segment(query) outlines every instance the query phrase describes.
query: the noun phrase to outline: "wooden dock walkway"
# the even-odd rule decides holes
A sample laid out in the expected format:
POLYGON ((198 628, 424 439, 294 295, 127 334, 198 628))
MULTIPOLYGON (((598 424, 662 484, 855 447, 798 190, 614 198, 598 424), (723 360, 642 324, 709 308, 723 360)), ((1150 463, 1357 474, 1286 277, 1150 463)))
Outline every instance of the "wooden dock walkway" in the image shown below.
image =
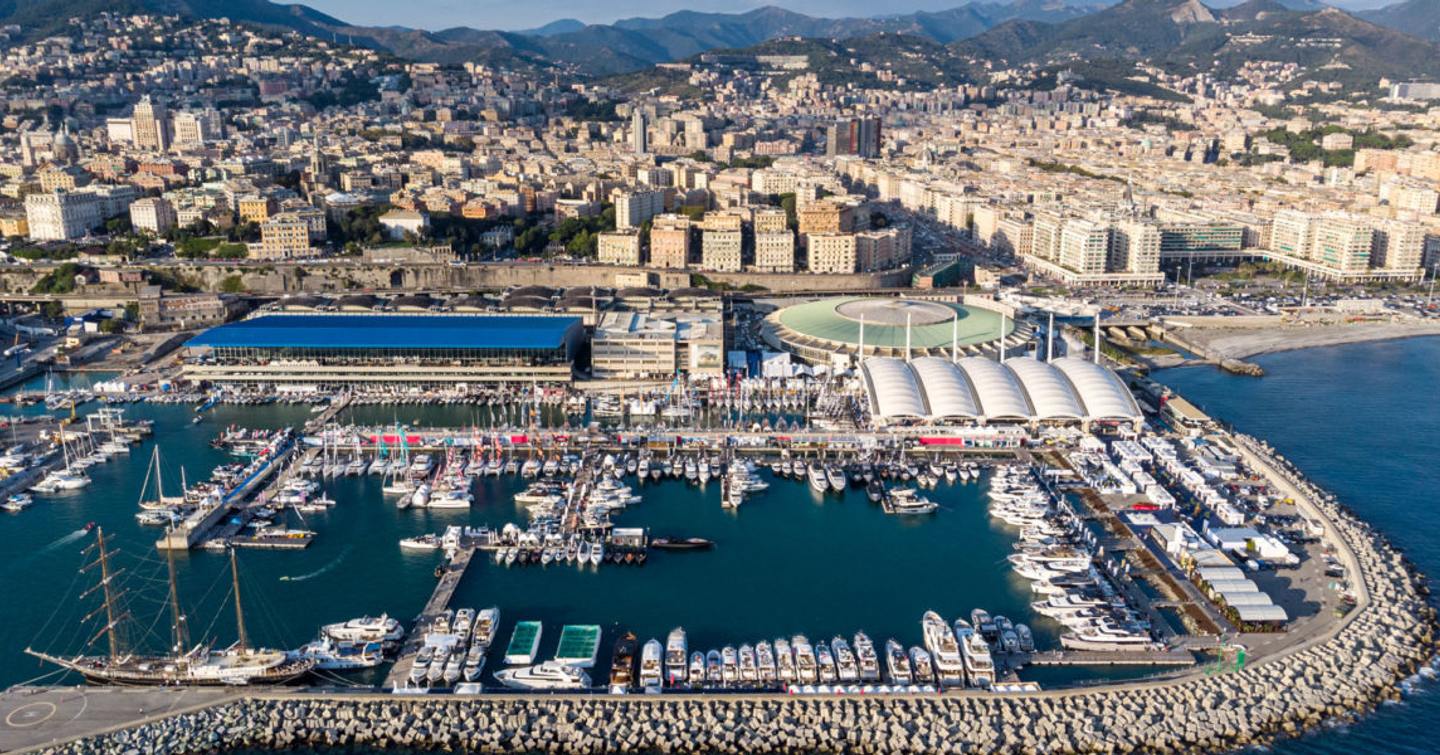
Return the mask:
POLYGON ((416 656, 423 645, 423 640, 433 620, 448 608, 450 602, 477 550, 474 546, 468 545, 457 550, 454 556, 447 564, 422 612, 411 627, 402 645, 399 656, 392 666, 382 686, 389 689, 404 687, 416 656))

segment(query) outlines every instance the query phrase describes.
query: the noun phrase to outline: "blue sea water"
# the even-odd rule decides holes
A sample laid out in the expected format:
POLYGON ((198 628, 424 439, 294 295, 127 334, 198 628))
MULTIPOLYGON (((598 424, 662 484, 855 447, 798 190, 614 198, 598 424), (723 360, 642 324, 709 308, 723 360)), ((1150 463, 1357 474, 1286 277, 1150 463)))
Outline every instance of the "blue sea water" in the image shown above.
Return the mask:
MULTIPOLYGON (((1433 580, 1440 572, 1440 509, 1434 501, 1440 478, 1440 338, 1419 338, 1282 352, 1255 359, 1268 373, 1260 379, 1229 375, 1210 368, 1196 367, 1162 371, 1155 377, 1238 430, 1266 439, 1316 482, 1338 495, 1348 506, 1391 538, 1433 580)), ((1440 722, 1440 685, 1426 684, 1400 704, 1388 705, 1356 724, 1320 732, 1275 746, 1280 753, 1440 753, 1440 742, 1432 732, 1440 722)))

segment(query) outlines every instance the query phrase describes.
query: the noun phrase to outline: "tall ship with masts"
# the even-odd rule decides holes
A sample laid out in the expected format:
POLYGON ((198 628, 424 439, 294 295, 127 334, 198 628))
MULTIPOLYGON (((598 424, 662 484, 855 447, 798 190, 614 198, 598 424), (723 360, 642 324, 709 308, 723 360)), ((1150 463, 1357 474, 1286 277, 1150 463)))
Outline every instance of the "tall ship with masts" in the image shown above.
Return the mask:
POLYGON ((234 645, 218 650, 203 642, 192 646, 188 635, 187 618, 180 608, 172 555, 167 557, 172 646, 169 654, 151 655, 135 652, 126 645, 122 628, 131 615, 121 609, 123 594, 116 581, 123 570, 114 568, 102 528, 96 528, 96 542, 84 552, 95 554, 95 559, 81 568, 82 573, 99 568, 99 582, 83 594, 88 596, 98 590, 104 599, 102 605, 82 618, 82 623, 101 615, 105 623, 88 644, 105 637, 109 643, 106 655, 78 655, 63 657, 27 648, 26 653, 82 675, 89 683, 134 686, 209 686, 287 683, 307 674, 316 667, 313 658, 293 657, 283 651, 251 648, 246 631, 235 550, 230 551, 230 566, 238 639, 234 645))

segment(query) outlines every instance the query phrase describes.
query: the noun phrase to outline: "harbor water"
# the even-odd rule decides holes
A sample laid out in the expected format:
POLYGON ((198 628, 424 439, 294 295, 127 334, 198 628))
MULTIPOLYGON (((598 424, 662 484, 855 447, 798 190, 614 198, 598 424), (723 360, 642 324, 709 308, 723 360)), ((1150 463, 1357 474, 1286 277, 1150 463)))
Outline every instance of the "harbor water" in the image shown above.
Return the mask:
MULTIPOLYGON (((661 640, 676 625, 686 628, 692 650, 805 634, 815 643, 865 630, 879 645, 892 636, 908 646, 921 644, 920 617, 928 609, 959 618, 977 607, 1032 625, 1040 648, 1057 648, 1057 625, 1031 613, 1028 583, 1011 573, 1005 561, 1016 533, 987 515, 983 483, 943 484, 925 494, 942 505, 940 512, 918 517, 887 516, 855 487, 841 495, 816 493, 804 481, 777 479, 766 471, 769 489, 749 497, 739 511, 721 508, 718 479, 701 488, 676 480, 642 484, 627 478, 645 499, 616 516, 616 526, 647 528, 652 536, 704 537, 716 543, 711 551, 653 552, 646 566, 501 566, 479 553, 452 601, 452 607, 501 608, 500 642, 507 642, 516 620, 544 622, 540 658, 552 656, 563 624, 598 624, 604 629, 593 679, 605 680, 610 650, 619 630, 661 640)), ((271 427, 302 424, 310 415, 308 406, 217 406, 197 425, 191 404, 127 404, 126 419, 154 419, 155 434, 118 458, 90 469, 94 484, 78 492, 42 498, 20 515, 0 515, 8 546, 0 552, 0 576, 11 588, 0 629, 0 686, 28 680, 50 671, 20 652, 25 648, 74 653, 93 635, 95 625, 78 621, 97 606, 96 596, 79 596, 94 580, 75 573, 92 538, 83 529, 90 521, 102 526, 127 573, 126 607, 133 616, 131 645, 163 651, 169 640, 164 557, 153 548, 160 529, 139 526, 134 518, 153 444, 159 442, 166 492, 179 492, 182 473, 193 482, 234 457, 208 444, 224 426, 271 427)), ((314 637, 322 624, 383 612, 407 622, 420 612, 434 585, 439 552, 401 550, 400 538, 442 531, 450 524, 498 527, 526 519, 512 498, 526 483, 516 476, 478 477, 470 510, 399 509, 381 493, 382 478, 363 475, 331 479, 325 486, 336 507, 288 522, 319 532, 311 547, 302 551, 242 551, 239 555, 246 621, 252 643, 292 649, 314 637)), ((175 557, 180 593, 192 634, 227 644, 236 637, 227 559, 223 553, 194 551, 175 557)), ((350 411, 358 422, 461 426, 476 421, 474 406, 360 406, 350 411)), ((1046 686, 1101 677, 1132 677, 1160 671, 1149 667, 1033 670, 1046 686)), ((348 676, 348 680, 376 684, 380 674, 348 676)), ((44 413, 43 407, 11 408, 15 413, 44 413)), ((493 657, 486 672, 501 668, 493 657)))
MULTIPOLYGON (((1435 456, 1440 436, 1440 338, 1432 337, 1318 348, 1267 355, 1252 359, 1266 370, 1262 379, 1230 375, 1211 368, 1192 367, 1160 372, 1155 376, 1216 417, 1249 434, 1265 439, 1320 485, 1328 489, 1400 547, 1432 581, 1440 574, 1440 508, 1434 505, 1435 492, 1440 489, 1440 464, 1435 456)), ((1276 744, 1275 753, 1335 754, 1360 752, 1433 753, 1440 751, 1431 732, 1440 718, 1440 685, 1425 682, 1399 704, 1388 704, 1360 722, 1276 744)))

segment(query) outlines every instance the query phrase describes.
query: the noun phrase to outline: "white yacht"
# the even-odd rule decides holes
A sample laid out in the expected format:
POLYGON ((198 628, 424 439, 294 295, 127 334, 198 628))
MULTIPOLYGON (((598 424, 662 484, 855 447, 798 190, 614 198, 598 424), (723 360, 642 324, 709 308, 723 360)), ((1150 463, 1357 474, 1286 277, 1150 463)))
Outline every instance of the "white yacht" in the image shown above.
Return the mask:
POLYGON ((960 648, 953 632, 948 624, 935 612, 927 611, 922 620, 922 626, 925 645, 934 664, 941 685, 953 686, 963 684, 964 680, 964 671, 960 648))
POLYGON ((503 670, 495 672, 495 678, 504 686, 517 689, 559 690, 584 689, 590 687, 590 678, 584 671, 569 665, 553 661, 548 661, 537 665, 503 670))
POLYGON ((667 638, 665 653, 665 671, 668 684, 672 686, 682 685, 686 682, 687 658, 688 652, 686 631, 678 626, 670 632, 667 638))
POLYGON ((383 614, 377 617, 363 617, 326 625, 321 628, 321 635, 336 641, 361 644, 376 642, 389 645, 397 644, 404 639, 404 629, 399 621, 383 614))
POLYGON ((647 693, 658 693, 662 685, 662 659, 664 651, 658 640, 651 639, 644 644, 642 650, 639 674, 639 682, 643 691, 647 693))

